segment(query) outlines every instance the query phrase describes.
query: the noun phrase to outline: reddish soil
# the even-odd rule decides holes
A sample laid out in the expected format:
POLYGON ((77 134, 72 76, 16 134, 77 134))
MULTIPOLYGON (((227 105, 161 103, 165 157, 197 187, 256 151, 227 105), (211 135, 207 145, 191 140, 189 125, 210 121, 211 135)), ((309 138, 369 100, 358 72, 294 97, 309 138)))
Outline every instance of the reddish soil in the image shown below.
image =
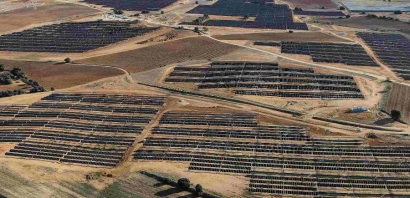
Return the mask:
POLYGON ((121 70, 113 68, 105 67, 98 67, 77 65, 65 64, 57 64, 53 62, 49 62, 45 63, 41 62, 30 62, 20 61, 4 60, 0 60, 0 63, 5 65, 6 69, 11 69, 15 67, 21 68, 28 76, 31 79, 38 81, 41 86, 43 86, 47 89, 53 87, 57 89, 68 88, 74 86, 83 84, 105 78, 125 74, 121 70))
POLYGON ((126 70, 131 73, 135 73, 153 69, 164 66, 169 64, 193 60, 206 60, 215 58, 232 52, 240 48, 239 47, 221 43, 205 37, 192 37, 158 44, 139 49, 119 53, 80 60, 76 60, 75 62, 117 66, 126 70))
POLYGON ((330 22, 331 22, 336 25, 347 27, 362 29, 387 30, 401 30, 401 31, 409 33, 410 31, 410 25, 407 23, 400 21, 385 20, 381 19, 372 18, 368 18, 364 16, 359 16, 361 17, 353 17, 346 19, 327 19, 323 21, 330 22))
POLYGON ((320 8, 324 7, 327 9, 333 9, 339 7, 331 0, 284 0, 280 1, 289 4, 292 8, 297 7, 305 9, 320 8))
POLYGON ((213 36, 214 38, 222 40, 247 40, 268 41, 307 41, 330 42, 348 42, 350 41, 346 40, 327 34, 319 32, 297 32, 291 33, 285 32, 282 32, 278 33, 255 33, 241 34, 221 35, 217 35, 213 36))
POLYGON ((97 13, 99 11, 94 9, 84 6, 74 4, 70 4, 57 4, 37 7, 37 11, 33 8, 26 8, 0 13, 0 32, 4 32, 18 29, 36 23, 44 22, 66 18, 80 15, 97 13))

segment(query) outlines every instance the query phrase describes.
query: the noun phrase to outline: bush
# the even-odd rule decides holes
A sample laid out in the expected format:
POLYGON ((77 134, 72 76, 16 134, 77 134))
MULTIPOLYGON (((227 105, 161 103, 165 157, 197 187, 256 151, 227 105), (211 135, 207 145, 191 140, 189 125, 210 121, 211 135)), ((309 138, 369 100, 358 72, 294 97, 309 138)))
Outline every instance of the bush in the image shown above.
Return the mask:
POLYGON ((244 15, 244 17, 243 17, 245 20, 249 18, 249 16, 248 15, 244 15))
POLYGON ((71 61, 71 59, 69 58, 67 58, 65 59, 64 60, 65 63, 70 63, 71 61))
POLYGON ((371 138, 372 139, 377 138, 377 135, 375 133, 371 132, 367 133, 366 136, 367 138, 371 138))
POLYGON ((289 30, 289 33, 293 33, 293 30, 289 30))
POLYGON ((397 110, 392 110, 391 112, 391 116, 394 121, 396 121, 400 119, 401 117, 401 112, 397 110))
POLYGON ((138 13, 133 16, 139 17, 141 15, 138 13))
POLYGON ((195 191, 197 196, 202 196, 203 190, 201 185, 199 184, 198 183, 195 187, 195 191))
POLYGON ((49 90, 54 91, 55 90, 54 87, 50 87, 52 88, 49 90))
POLYGON ((0 71, 4 71, 5 69, 4 65, 2 64, 0 64, 0 71))
POLYGON ((324 5, 321 9, 325 9, 324 5))
POLYGON ((141 14, 146 14, 151 13, 149 11, 145 10, 141 12, 143 13, 141 14))
POLYGON ((23 78, 25 77, 25 73, 19 68, 14 68, 9 72, 12 74, 15 76, 17 77, 15 78, 23 78))
POLYGON ((199 32, 199 28, 197 27, 195 27, 194 30, 194 32, 199 32))
POLYGON ((207 27, 203 27, 203 31, 208 31, 208 28, 207 27))
POLYGON ((302 8, 296 7, 293 9, 296 11, 302 11, 302 8))
POLYGON ((198 0, 197 2, 196 0, 195 4, 199 4, 198 0))
POLYGON ((345 10, 345 7, 341 6, 340 7, 339 9, 341 10, 345 10))
POLYGON ((182 178, 180 179, 179 179, 177 183, 179 188, 183 190, 187 190, 190 186, 190 181, 186 178, 182 178))
POLYGON ((395 11, 394 14, 402 14, 402 11, 398 10, 399 11, 395 11))
POLYGON ((351 16, 350 15, 346 15, 346 18, 350 18, 351 16))
POLYGON ((161 14, 164 14, 164 11, 161 11, 161 14))
POLYGON ((113 12, 115 13, 113 14, 121 15, 125 13, 121 10, 116 10, 116 8, 113 12))

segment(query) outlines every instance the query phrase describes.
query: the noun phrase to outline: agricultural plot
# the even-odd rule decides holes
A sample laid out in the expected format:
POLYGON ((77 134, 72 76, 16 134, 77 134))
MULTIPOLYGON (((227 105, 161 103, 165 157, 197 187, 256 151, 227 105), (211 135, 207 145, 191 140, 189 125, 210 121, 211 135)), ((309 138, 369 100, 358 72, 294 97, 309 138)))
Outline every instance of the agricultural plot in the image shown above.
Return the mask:
POLYGON ((255 33, 237 34, 217 35, 213 36, 214 38, 222 40, 242 40, 265 41, 303 41, 324 42, 348 42, 348 40, 346 40, 327 34, 319 32, 295 32, 291 33, 285 32, 273 32, 275 33, 269 32, 271 33, 255 33))
POLYGON ((189 11, 188 14, 200 14, 215 15, 230 16, 255 17, 255 21, 250 21, 244 20, 240 21, 224 20, 207 20, 201 23, 189 22, 181 23, 187 25, 219 26, 233 27, 250 28, 275 29, 285 29, 308 30, 306 23, 298 23, 293 21, 293 17, 292 10, 290 10, 288 5, 280 4, 274 4, 274 1, 270 0, 265 1, 248 3, 247 1, 243 0, 238 1, 228 0, 220 0, 211 5, 200 5, 189 11))
POLYGON ((116 9, 132 11, 158 11, 178 1, 176 0, 158 0, 154 1, 148 0, 84 0, 82 1, 88 3, 92 4, 101 5, 108 7, 110 7, 116 9))
POLYGON ((308 55, 312 56, 312 60, 315 62, 340 63, 348 65, 369 66, 379 66, 374 61, 360 45, 356 44, 329 43, 310 42, 281 42, 281 52, 291 54, 299 54, 308 55))
POLYGON ((410 40, 402 35, 398 34, 384 34, 372 33, 358 32, 357 35, 359 37, 369 46, 384 63, 391 67, 394 72, 400 77, 406 80, 410 80, 410 69, 409 65, 410 61, 410 40))
POLYGON ((120 67, 131 73, 136 73, 161 67, 174 63, 192 60, 207 60, 222 56, 235 51, 240 47, 232 45, 221 43, 205 37, 190 37, 192 38, 187 38, 163 43, 134 50, 119 53, 79 60, 76 62, 95 64, 111 65, 120 67))
POLYGON ((391 112, 393 110, 397 110, 401 112, 401 120, 407 123, 410 123, 410 87, 407 85, 400 84, 396 83, 392 83, 392 87, 390 92, 389 95, 385 109, 387 112, 391 112))
POLYGON ((79 53, 84 52, 102 47, 134 37, 143 35, 149 33, 158 29, 158 28, 137 27, 133 28, 129 26, 133 23, 131 22, 91 21, 93 22, 74 22, 49 25, 30 29, 0 36, 0 51, 42 52, 71 53, 79 53))
POLYGON ((222 174, 235 174, 250 178, 248 191, 253 194, 264 194, 298 196, 361 196, 373 197, 385 194, 390 196, 401 197, 409 196, 410 183, 407 176, 410 172, 410 167, 407 162, 409 147, 369 146, 362 140, 357 138, 318 138, 310 137, 308 127, 295 125, 285 126, 262 124, 258 123, 258 116, 254 114, 239 113, 181 112, 172 111, 164 114, 158 125, 152 129, 152 135, 146 139, 142 148, 134 152, 134 159, 140 163, 147 161, 171 161, 189 164, 188 170, 195 172, 210 172, 222 174))
POLYGON ((347 98, 364 98, 352 76, 345 76, 316 74, 313 69, 279 67, 278 63, 248 62, 214 62, 208 67, 197 67, 181 66, 175 67, 173 71, 165 80, 165 82, 172 83, 196 83, 198 89, 233 89, 232 92, 236 94, 264 96, 289 97, 310 98, 336 98, 340 99, 347 98))
POLYGON ((324 7, 327 9, 333 9, 338 8, 336 3, 335 3, 331 0, 306 0, 302 1, 298 0, 284 0, 281 2, 284 2, 292 6, 293 7, 297 7, 305 9, 318 9, 324 7))
MULTIPOLYGON (((79 164, 114 167, 119 163, 127 149, 132 146, 136 138, 144 129, 145 125, 147 125, 165 102, 166 97, 158 96, 126 95, 84 94, 53 94, 44 98, 39 102, 32 105, 15 113, 12 119, 5 119, 0 122, 2 129, 0 133, 0 141, 7 142, 21 141, 18 145, 6 153, 7 156, 22 157, 32 159, 40 159, 79 164)), ((11 111, 5 111, 7 115, 11 111)))
POLYGON ((300 15, 315 16, 332 17, 343 17, 346 15, 341 11, 311 11, 299 10, 295 10, 292 12, 296 15, 300 15))
POLYGON ((342 0, 341 3, 343 3, 350 11, 355 12, 393 12, 398 10, 403 11, 410 11, 410 4, 408 1, 404 0, 379 1, 377 0, 342 0))

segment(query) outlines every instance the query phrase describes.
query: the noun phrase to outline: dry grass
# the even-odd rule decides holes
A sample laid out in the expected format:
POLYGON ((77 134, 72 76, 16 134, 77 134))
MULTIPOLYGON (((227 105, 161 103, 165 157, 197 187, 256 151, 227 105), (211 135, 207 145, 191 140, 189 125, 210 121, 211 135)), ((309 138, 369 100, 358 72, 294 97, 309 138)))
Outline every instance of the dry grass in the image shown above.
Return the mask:
POLYGON ((80 65, 62 64, 57 64, 53 62, 49 62, 45 63, 41 62, 30 62, 22 61, 4 60, 0 60, 0 63, 5 65, 6 69, 11 69, 15 67, 21 68, 28 76, 31 79, 38 81, 40 85, 45 87, 46 89, 50 89, 51 86, 57 89, 68 88, 73 86, 80 85, 90 82, 109 77, 124 74, 121 70, 113 68, 103 67, 84 66, 80 65))
POLYGON ((117 66, 126 70, 131 73, 135 73, 158 68, 169 64, 193 60, 206 60, 215 58, 232 52, 240 48, 239 47, 221 43, 205 37, 190 37, 192 38, 187 38, 154 45, 139 49, 108 55, 96 57, 80 60, 76 60, 76 62, 117 66))
POLYGON ((217 35, 213 36, 214 38, 222 40, 248 40, 269 41, 307 41, 330 42, 348 42, 350 41, 346 40, 327 34, 319 32, 296 32, 292 33, 284 32, 280 32, 276 33, 257 33, 239 34, 221 35, 217 35))

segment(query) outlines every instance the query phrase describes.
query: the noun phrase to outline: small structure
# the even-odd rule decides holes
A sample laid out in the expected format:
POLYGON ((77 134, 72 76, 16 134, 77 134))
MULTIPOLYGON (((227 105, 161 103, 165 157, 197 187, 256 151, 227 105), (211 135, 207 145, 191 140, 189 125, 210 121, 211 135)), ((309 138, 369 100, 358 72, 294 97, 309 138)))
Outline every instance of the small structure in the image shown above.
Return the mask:
POLYGON ((351 110, 352 113, 356 113, 369 112, 369 109, 367 107, 361 106, 354 106, 351 110))

